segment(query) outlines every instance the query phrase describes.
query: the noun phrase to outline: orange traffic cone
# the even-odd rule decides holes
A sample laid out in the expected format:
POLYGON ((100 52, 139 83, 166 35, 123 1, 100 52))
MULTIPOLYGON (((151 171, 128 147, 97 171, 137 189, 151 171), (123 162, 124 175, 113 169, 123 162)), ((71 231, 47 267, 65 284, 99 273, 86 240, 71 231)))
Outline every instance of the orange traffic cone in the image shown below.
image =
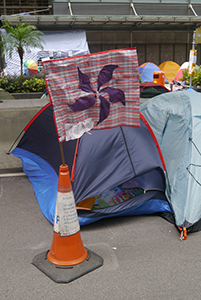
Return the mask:
POLYGON ((32 263, 48 276, 56 282, 63 283, 67 283, 99 267, 103 264, 103 259, 92 251, 85 249, 81 239, 80 231, 80 227, 77 214, 74 197, 72 191, 68 167, 67 165, 60 165, 59 176, 57 198, 55 214, 53 239, 50 251, 35 256, 32 263))
POLYGON ((69 173, 68 166, 66 165, 61 165, 60 168, 58 187, 57 202, 55 217, 54 232, 53 240, 51 248, 48 253, 47 257, 49 261, 57 265, 61 265, 65 266, 70 265, 74 265, 80 263, 86 259, 88 254, 82 243, 80 232, 80 228, 77 215, 74 198, 72 191, 69 173))

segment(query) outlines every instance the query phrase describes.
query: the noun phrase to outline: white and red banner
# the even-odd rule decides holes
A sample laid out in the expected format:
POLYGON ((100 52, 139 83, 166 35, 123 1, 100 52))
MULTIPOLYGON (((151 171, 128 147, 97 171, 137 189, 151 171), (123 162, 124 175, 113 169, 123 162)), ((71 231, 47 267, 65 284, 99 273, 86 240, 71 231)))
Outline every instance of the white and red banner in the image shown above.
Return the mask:
POLYGON ((59 142, 80 137, 83 133, 90 130, 107 129, 119 126, 140 126, 139 108, 140 104, 139 95, 139 78, 137 53, 135 48, 120 49, 79 56, 61 59, 44 61, 43 64, 47 88, 53 107, 55 121, 59 142))

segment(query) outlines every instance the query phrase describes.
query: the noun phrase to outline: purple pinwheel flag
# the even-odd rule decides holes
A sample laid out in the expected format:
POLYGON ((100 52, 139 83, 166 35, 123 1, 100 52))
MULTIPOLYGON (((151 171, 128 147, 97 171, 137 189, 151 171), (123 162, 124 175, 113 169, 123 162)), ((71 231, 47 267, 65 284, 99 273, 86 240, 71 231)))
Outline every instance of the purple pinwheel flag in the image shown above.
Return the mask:
POLYGON ((86 55, 53 60, 48 60, 43 62, 46 84, 53 107, 54 116, 58 138, 60 142, 80 137, 85 132, 92 130, 107 129, 119 126, 131 126, 140 127, 139 106, 140 106, 139 95, 139 78, 137 53, 135 48, 121 49, 107 51, 86 55))

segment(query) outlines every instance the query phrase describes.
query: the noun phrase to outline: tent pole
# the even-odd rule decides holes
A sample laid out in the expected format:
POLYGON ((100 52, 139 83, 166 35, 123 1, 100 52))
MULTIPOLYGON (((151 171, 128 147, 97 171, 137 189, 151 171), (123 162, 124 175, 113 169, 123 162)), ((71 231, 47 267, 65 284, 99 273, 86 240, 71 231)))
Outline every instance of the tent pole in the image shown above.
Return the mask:
MULTIPOLYGON (((192 49, 193 50, 195 50, 195 46, 196 42, 195 44, 196 34, 196 30, 194 30, 193 34, 192 49)), ((190 87, 192 87, 192 72, 190 75, 190 87)), ((190 57, 189 59, 189 68, 190 66, 190 57)))
POLYGON ((65 160, 64 156, 63 147, 61 142, 59 142, 60 146, 61 157, 62 159, 62 164, 65 165, 65 160))

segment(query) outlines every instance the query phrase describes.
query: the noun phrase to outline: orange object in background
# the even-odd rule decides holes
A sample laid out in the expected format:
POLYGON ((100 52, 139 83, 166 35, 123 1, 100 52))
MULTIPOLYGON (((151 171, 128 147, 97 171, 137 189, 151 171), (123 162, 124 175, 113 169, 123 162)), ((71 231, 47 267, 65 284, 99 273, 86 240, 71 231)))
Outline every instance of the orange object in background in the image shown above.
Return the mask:
POLYGON ((162 71, 155 71, 153 74, 153 82, 161 85, 165 86, 165 73, 162 71))
POLYGON ((79 209, 90 209, 88 210, 92 209, 93 206, 96 199, 94 198, 96 197, 90 197, 92 198, 88 198, 84 200, 83 200, 76 204, 76 208, 79 209))

